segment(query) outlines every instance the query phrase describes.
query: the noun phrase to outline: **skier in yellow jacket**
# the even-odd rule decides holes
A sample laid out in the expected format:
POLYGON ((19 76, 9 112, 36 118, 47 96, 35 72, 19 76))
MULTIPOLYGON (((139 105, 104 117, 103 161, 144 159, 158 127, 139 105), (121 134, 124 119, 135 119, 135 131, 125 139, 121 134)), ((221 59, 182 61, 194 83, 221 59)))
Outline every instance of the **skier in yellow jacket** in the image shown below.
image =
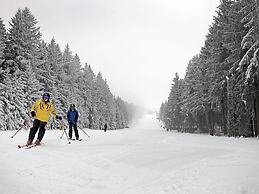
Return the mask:
POLYGON ((39 128, 39 131, 37 139, 35 142, 35 144, 39 145, 45 133, 45 127, 49 119, 51 114, 57 119, 62 120, 62 117, 58 116, 55 109, 54 105, 50 101, 50 94, 48 93, 44 93, 42 97, 42 99, 37 100, 33 105, 31 109, 31 116, 35 118, 33 123, 33 127, 30 130, 29 136, 28 138, 27 145, 31 145, 36 134, 39 128))

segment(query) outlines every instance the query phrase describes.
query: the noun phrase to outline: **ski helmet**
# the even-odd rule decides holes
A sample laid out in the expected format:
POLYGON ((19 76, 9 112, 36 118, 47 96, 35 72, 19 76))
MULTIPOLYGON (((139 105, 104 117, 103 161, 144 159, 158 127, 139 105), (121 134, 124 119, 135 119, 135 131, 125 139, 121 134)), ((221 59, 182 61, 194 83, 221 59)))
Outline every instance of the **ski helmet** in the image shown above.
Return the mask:
POLYGON ((42 97, 44 99, 48 99, 49 101, 50 97, 50 94, 46 92, 45 92, 42 97))
POLYGON ((75 108, 75 104, 71 104, 70 106, 71 108, 75 108))

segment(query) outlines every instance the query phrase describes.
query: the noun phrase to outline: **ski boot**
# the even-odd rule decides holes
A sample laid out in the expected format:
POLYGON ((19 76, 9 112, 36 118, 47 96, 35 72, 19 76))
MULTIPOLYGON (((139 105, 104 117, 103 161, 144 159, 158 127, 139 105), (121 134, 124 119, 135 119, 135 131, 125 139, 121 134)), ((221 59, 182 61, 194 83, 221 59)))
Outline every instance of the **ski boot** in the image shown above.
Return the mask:
POLYGON ((27 142, 26 146, 32 145, 32 140, 30 138, 27 142))
POLYGON ((38 138, 35 142, 35 145, 40 145, 40 140, 38 138))

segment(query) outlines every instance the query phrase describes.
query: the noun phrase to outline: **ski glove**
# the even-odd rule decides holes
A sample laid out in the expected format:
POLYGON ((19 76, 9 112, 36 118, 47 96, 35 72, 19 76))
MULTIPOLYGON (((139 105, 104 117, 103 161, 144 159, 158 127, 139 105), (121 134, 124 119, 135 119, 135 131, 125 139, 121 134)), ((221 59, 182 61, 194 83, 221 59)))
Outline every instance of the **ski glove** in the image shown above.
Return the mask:
POLYGON ((37 116, 36 115, 35 111, 31 111, 31 116, 33 117, 37 116))
POLYGON ((56 119, 61 120, 62 120, 62 117, 57 115, 56 118, 56 119))

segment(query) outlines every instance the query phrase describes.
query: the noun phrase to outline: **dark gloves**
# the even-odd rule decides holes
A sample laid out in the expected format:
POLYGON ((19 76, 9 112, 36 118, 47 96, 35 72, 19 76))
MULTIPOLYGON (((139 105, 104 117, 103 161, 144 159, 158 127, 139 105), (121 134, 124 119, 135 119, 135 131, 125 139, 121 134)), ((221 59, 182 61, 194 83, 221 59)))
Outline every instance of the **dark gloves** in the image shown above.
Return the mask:
POLYGON ((61 120, 62 120, 62 117, 57 115, 56 118, 56 119, 61 120))
POLYGON ((33 117, 37 116, 36 115, 35 111, 31 111, 31 116, 33 117))

